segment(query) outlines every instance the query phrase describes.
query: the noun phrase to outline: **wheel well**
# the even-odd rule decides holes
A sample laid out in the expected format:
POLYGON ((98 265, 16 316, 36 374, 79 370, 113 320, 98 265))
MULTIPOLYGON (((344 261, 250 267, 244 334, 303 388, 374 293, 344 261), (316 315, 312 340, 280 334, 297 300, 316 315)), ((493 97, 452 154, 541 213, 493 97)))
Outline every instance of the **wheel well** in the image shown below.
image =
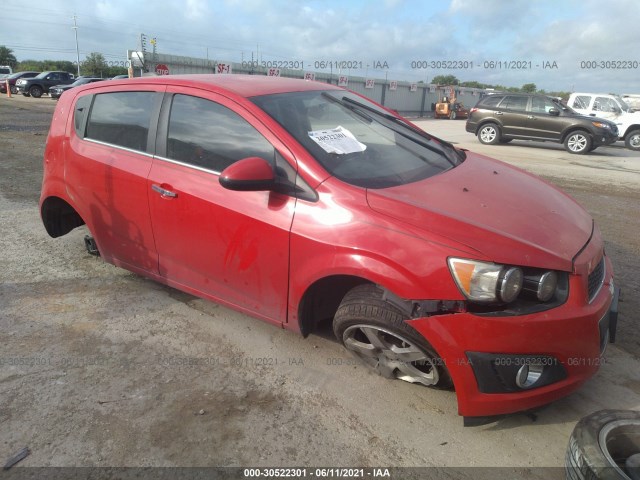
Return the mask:
POLYGON ((80 216, 70 204, 58 197, 49 197, 43 201, 41 209, 41 215, 46 230, 49 235, 54 238, 65 235, 75 228, 85 224, 84 220, 80 216))
POLYGON ((306 337, 315 330, 320 323, 328 320, 332 320, 342 300, 348 291, 358 285, 366 283, 372 283, 367 280, 359 277, 344 275, 337 275, 319 279, 309 287, 307 289, 300 303, 299 312, 299 324, 301 333, 306 337))
POLYGON ((627 129, 624 137, 625 139, 634 132, 639 131, 640 129, 640 125, 630 125, 627 129))
POLYGON ((587 130, 583 128, 573 128, 569 130, 565 133, 561 139, 561 142, 564 143, 564 142, 568 136, 572 134, 577 132, 581 132, 587 135, 591 138, 594 136, 587 130))
POLYGON ((499 133, 502 134, 502 130, 501 126, 496 120, 492 119, 487 119, 483 121, 478 125, 476 132, 478 132, 480 129, 489 124, 493 124, 498 130, 499 133))

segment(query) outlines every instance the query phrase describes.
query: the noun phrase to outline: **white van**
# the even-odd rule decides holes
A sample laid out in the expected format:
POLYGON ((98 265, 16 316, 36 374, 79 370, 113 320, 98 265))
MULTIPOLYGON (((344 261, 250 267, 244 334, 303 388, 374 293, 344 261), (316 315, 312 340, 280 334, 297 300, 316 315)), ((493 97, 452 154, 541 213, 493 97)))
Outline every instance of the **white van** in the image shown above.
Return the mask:
POLYGON ((640 111, 633 111, 625 101, 621 97, 617 95, 594 93, 572 93, 569 98, 568 102, 568 106, 582 114, 608 119, 616 123, 619 131, 619 139, 624 141, 627 148, 634 150, 640 150, 640 111))
POLYGON ((9 66, 0 66, 0 78, 8 76, 12 74, 13 72, 12 68, 9 66))

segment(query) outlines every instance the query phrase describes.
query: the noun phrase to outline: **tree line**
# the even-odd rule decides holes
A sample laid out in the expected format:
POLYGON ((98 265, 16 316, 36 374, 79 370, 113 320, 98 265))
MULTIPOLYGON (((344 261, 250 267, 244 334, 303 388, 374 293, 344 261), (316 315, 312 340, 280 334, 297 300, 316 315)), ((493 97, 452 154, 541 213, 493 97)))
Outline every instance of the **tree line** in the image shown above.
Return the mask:
MULTIPOLYGON (((15 71, 46 71, 50 70, 63 71, 70 73, 76 74, 78 69, 75 62, 60 60, 32 60, 30 59, 18 61, 12 50, 4 46, 0 46, 0 65, 9 65, 15 71)), ((80 75, 87 76, 105 78, 109 78, 118 75, 127 74, 127 68, 109 65, 102 54, 97 52, 92 52, 85 57, 85 60, 80 62, 80 75)))
POLYGON ((456 86, 469 88, 486 89, 493 89, 497 91, 521 93, 537 93, 557 97, 568 98, 571 92, 555 91, 548 92, 542 89, 538 90, 535 83, 527 83, 519 87, 510 87, 499 85, 486 84, 475 81, 467 81, 461 82, 453 75, 438 75, 433 78, 431 82, 432 84, 448 86, 456 86))
MULTIPOLYGON (((76 74, 77 70, 76 64, 70 61, 50 60, 39 61, 35 60, 28 60, 18 61, 12 50, 4 46, 0 46, 0 65, 9 65, 16 71, 37 71, 58 70, 76 74)), ((475 81, 467 81, 461 82, 453 75, 438 75, 431 80, 431 84, 483 89, 492 88, 499 91, 533 93, 539 93, 557 97, 568 98, 571 92, 547 92, 543 90, 538 90, 534 83, 527 83, 519 87, 509 87, 501 85, 494 85, 486 84, 475 81)), ((80 63, 80 75, 107 78, 118 75, 127 74, 127 68, 108 65, 103 55, 97 52, 92 52, 86 56, 84 61, 80 63)))

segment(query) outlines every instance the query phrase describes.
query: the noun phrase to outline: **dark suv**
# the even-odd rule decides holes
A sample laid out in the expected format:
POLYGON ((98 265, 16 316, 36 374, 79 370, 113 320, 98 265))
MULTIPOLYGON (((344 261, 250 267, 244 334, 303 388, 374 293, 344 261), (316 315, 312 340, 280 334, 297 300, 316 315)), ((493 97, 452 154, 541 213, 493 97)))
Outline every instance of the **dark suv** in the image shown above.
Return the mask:
POLYGON ((23 78, 16 81, 17 92, 27 96, 31 96, 37 98, 41 97, 43 93, 48 93, 51 86, 53 86, 73 83, 75 79, 74 75, 63 71, 45 71, 33 78, 23 78))
POLYGON ((471 111, 466 124, 466 131, 477 135, 480 143, 487 144, 507 143, 514 139, 561 142, 569 153, 583 154, 593 150, 599 146, 612 144, 618 139, 618 131, 616 125, 608 120, 581 115, 570 108, 560 103, 557 99, 543 95, 527 94, 502 93, 488 95, 481 99, 471 111))

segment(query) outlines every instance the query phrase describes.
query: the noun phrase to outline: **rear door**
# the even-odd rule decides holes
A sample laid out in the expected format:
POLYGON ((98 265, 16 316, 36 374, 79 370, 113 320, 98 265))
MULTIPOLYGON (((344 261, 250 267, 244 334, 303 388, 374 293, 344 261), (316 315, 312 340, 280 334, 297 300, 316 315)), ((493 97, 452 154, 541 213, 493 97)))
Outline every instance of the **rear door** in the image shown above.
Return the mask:
POLYGON ((496 114, 501 113, 503 126, 502 130, 504 135, 519 136, 527 136, 527 111, 528 97, 520 95, 507 95, 498 106, 496 114))
POLYGON ((227 166, 245 157, 262 157, 273 165, 296 165, 293 157, 280 141, 248 111, 225 97, 209 92, 181 87, 169 87, 162 109, 158 135, 158 153, 154 160, 147 186, 155 243, 158 251, 160 272, 170 283, 234 306, 266 319, 278 322, 285 320, 287 300, 289 259, 289 237, 296 199, 286 195, 267 191, 251 192, 229 191, 219 184, 219 174, 227 166))
POLYGON ((68 126, 70 130, 69 141, 66 146, 65 181, 71 196, 77 199, 76 205, 84 209, 80 214, 92 231, 102 255, 106 259, 131 270, 158 273, 158 261, 149 213, 147 178, 152 165, 156 120, 161 104, 163 87, 151 87, 136 85, 135 90, 111 92, 105 89, 94 95, 85 95, 79 98, 74 107, 73 123, 68 126))

